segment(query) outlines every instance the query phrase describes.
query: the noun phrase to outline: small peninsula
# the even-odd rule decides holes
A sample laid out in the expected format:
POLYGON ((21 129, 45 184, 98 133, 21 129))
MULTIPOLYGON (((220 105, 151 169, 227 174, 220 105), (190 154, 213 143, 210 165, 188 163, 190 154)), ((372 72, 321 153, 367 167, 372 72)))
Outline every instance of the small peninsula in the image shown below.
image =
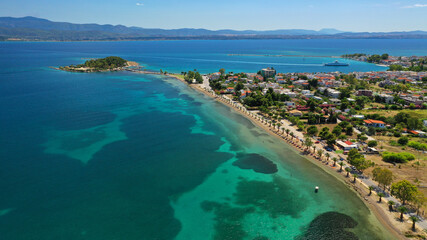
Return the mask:
POLYGON ((87 60, 84 64, 65 66, 61 66, 55 69, 73 72, 98 72, 117 71, 121 71, 132 68, 139 68, 139 64, 135 62, 129 61, 119 57, 115 56, 110 56, 105 58, 93 59, 87 60))

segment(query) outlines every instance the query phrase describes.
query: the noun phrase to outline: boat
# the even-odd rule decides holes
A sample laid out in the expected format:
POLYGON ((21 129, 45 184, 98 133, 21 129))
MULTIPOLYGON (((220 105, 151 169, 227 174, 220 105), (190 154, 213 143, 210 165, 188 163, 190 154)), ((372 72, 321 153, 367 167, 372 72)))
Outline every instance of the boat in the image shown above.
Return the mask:
POLYGON ((349 65, 348 63, 344 63, 338 62, 337 60, 332 63, 327 63, 323 65, 325 66, 349 66, 349 65))

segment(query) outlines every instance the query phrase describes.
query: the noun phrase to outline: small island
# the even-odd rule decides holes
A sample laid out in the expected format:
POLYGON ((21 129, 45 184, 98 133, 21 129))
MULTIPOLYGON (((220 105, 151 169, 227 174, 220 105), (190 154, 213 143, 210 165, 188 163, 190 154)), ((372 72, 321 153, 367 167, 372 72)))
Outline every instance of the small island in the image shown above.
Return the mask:
POLYGON ((65 66, 61 66, 55 69, 66 71, 75 72, 99 72, 116 71, 120 71, 134 69, 139 69, 139 64, 135 62, 125 60, 125 59, 115 56, 108 56, 110 57, 95 59, 87 60, 84 64, 65 66))

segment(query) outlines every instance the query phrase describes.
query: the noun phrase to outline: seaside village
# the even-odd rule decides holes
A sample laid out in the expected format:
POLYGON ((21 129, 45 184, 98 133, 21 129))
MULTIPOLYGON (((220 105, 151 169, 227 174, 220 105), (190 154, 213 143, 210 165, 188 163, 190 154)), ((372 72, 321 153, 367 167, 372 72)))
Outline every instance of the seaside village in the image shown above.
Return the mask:
POLYGON ((232 106, 299 149, 301 153, 318 160, 342 175, 358 192, 369 191, 368 198, 376 204, 384 205, 385 211, 394 219, 401 219, 403 231, 427 221, 420 221, 426 215, 427 173, 427 72, 406 71, 356 72, 345 74, 339 72, 321 73, 277 73, 274 68, 265 68, 256 73, 226 73, 224 68, 218 72, 204 76, 206 83, 200 85, 203 89, 221 101, 232 106))

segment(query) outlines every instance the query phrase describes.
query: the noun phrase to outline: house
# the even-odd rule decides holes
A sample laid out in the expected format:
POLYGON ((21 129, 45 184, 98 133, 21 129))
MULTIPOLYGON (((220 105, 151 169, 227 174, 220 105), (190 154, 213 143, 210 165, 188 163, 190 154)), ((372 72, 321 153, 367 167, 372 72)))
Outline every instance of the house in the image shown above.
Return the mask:
POLYGON ((347 151, 353 149, 353 148, 356 149, 358 148, 357 144, 354 143, 350 141, 341 142, 343 141, 336 141, 337 146, 338 146, 344 150, 345 151, 347 151))
POLYGON ((294 98, 298 95, 294 92, 286 92, 285 95, 289 96, 290 98, 294 98))
POLYGON ((261 70, 261 74, 264 78, 268 78, 273 77, 276 75, 276 70, 273 68, 266 68, 261 70))
POLYGON ((326 90, 328 96, 332 98, 339 98, 339 97, 341 93, 339 91, 329 88, 326 90))
POLYGON ((213 73, 210 77, 210 79, 214 81, 219 79, 221 75, 221 73, 219 72, 215 72, 217 73, 213 73))
POLYGON ((358 90, 356 94, 358 96, 364 96, 371 97, 373 95, 373 91, 371 90, 358 90))
POLYGON ((303 86, 306 84, 308 84, 308 81, 306 80, 298 80, 293 82, 294 85, 303 86))
POLYGON ((350 121, 343 115, 339 115, 338 118, 339 119, 342 121, 347 121, 345 122, 350 121))
POLYGON ((279 79, 278 78, 277 83, 282 84, 286 84, 286 80, 284 79, 279 79))
POLYGON ((385 103, 390 104, 394 102, 394 96, 386 94, 378 94, 378 95, 385 103))
POLYGON ((426 135, 426 133, 422 131, 418 130, 410 130, 409 133, 413 134, 413 135, 421 137, 425 137, 426 135))
POLYGON ((298 110, 293 110, 289 112, 291 116, 300 117, 302 116, 302 112, 298 110))
POLYGON ((352 118, 360 119, 364 119, 364 115, 352 115, 352 118))
POLYGON ((385 128, 385 123, 382 121, 369 119, 367 120, 363 120, 365 124, 365 126, 370 127, 385 128))
POLYGON ((329 99, 330 102, 334 104, 338 104, 342 101, 341 100, 334 98, 329 99))
POLYGON ((251 91, 248 90, 248 91, 241 90, 241 94, 240 98, 243 99, 247 97, 247 96, 251 94, 251 91))
POLYGON ((234 88, 232 87, 228 87, 227 90, 228 93, 233 93, 234 92, 234 88))
POLYGON ((296 104, 292 101, 287 101, 283 103, 285 104, 285 105, 289 107, 289 106, 294 107, 295 105, 296 104))

